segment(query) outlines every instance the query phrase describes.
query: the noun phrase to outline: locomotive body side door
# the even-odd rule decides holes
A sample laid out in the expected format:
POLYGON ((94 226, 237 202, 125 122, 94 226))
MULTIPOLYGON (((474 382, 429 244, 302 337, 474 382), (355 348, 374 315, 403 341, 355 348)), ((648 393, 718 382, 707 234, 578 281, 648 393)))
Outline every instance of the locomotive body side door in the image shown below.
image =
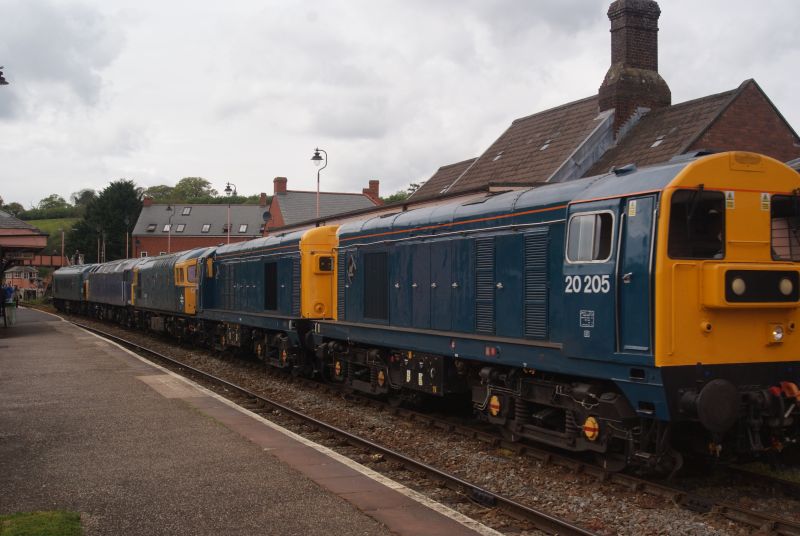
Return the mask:
POLYGON ((615 307, 615 265, 618 245, 615 240, 619 223, 620 198, 571 205, 568 210, 561 290, 563 298, 563 350, 570 357, 605 360, 614 355, 615 347, 616 314, 615 307))
POLYGON ((652 293, 653 231, 655 196, 649 195, 640 197, 629 198, 623 206, 620 228, 620 248, 617 274, 618 324, 618 337, 617 352, 649 355, 652 351, 651 335, 652 293))

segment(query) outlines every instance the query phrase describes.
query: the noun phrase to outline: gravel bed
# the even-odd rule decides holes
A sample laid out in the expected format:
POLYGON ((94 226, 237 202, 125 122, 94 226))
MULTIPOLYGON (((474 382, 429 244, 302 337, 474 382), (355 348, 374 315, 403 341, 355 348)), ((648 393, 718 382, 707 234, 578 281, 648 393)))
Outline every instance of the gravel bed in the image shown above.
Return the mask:
MULTIPOLYGON (((616 485, 596 482, 593 478, 533 460, 473 439, 450 433, 358 404, 340 395, 307 387, 287 376, 265 374, 263 364, 216 356, 204 349, 181 347, 165 339, 80 317, 75 319, 181 360, 190 365, 237 384, 336 426, 384 445, 519 502, 563 518, 603 535, 743 535, 753 533, 748 528, 713 515, 696 514, 659 498, 626 489, 616 485)), ((756 508, 800 520, 798 502, 778 497, 758 496, 756 489, 712 485, 697 492, 749 508, 756 508)), ((502 531, 492 519, 494 511, 477 508, 465 513, 502 531)), ((385 461, 358 460, 374 469, 384 472, 385 461)), ((404 484, 410 479, 389 472, 404 484)))

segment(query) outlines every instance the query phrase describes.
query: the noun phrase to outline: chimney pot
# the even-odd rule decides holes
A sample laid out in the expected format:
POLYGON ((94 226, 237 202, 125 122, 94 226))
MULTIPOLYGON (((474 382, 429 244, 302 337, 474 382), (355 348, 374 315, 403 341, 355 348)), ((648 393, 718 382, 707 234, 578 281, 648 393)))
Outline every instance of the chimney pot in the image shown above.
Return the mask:
POLYGON ((287 177, 275 177, 273 183, 274 181, 274 194, 285 193, 287 190, 287 177))

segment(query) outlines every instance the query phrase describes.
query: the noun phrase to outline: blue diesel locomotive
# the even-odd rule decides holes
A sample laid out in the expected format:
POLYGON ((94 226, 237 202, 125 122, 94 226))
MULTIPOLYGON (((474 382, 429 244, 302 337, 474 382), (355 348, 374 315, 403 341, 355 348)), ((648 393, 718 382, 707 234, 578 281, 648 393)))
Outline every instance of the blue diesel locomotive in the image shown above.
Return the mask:
MULTIPOLYGON (((132 297, 123 318, 134 318, 137 325, 199 340, 219 349, 238 348, 276 365, 307 374, 315 374, 365 392, 418 403, 444 395, 469 398, 476 413, 513 439, 524 438, 574 451, 595 452, 613 469, 633 463, 670 471, 681 465, 681 452, 699 451, 721 456, 774 452, 799 439, 800 336, 796 332, 800 297, 800 175, 766 156, 740 152, 678 158, 664 165, 639 169, 629 166, 600 176, 488 196, 477 200, 409 210, 334 227, 324 227, 217 248, 135 261, 132 297), (176 307, 146 302, 140 294, 180 295, 176 307), (144 278, 145 263, 171 267, 162 278, 144 278), (186 294, 190 268, 193 300, 186 294)), ((58 308, 75 307, 72 297, 55 288, 58 308)), ((82 299, 93 311, 92 270, 87 270, 88 292, 82 299)))

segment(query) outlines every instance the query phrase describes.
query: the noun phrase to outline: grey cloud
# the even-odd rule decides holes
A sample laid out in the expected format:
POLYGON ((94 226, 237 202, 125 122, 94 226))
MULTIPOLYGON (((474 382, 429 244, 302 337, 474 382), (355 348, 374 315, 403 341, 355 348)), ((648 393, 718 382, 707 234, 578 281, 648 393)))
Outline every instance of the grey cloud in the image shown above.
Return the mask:
MULTIPOLYGON (((50 103, 58 104, 66 99, 59 87, 66 87, 69 94, 86 106, 98 104, 102 88, 101 70, 109 65, 122 50, 123 39, 120 30, 97 10, 75 2, 63 3, 48 0, 0 0, 0 9, 3 14, 3 40, 0 44, 0 54, 12 83, 11 89, 17 96, 19 104, 38 109, 50 103)), ((6 108, 6 118, 10 115, 6 108)), ((21 113, 18 106, 15 111, 21 113)))

